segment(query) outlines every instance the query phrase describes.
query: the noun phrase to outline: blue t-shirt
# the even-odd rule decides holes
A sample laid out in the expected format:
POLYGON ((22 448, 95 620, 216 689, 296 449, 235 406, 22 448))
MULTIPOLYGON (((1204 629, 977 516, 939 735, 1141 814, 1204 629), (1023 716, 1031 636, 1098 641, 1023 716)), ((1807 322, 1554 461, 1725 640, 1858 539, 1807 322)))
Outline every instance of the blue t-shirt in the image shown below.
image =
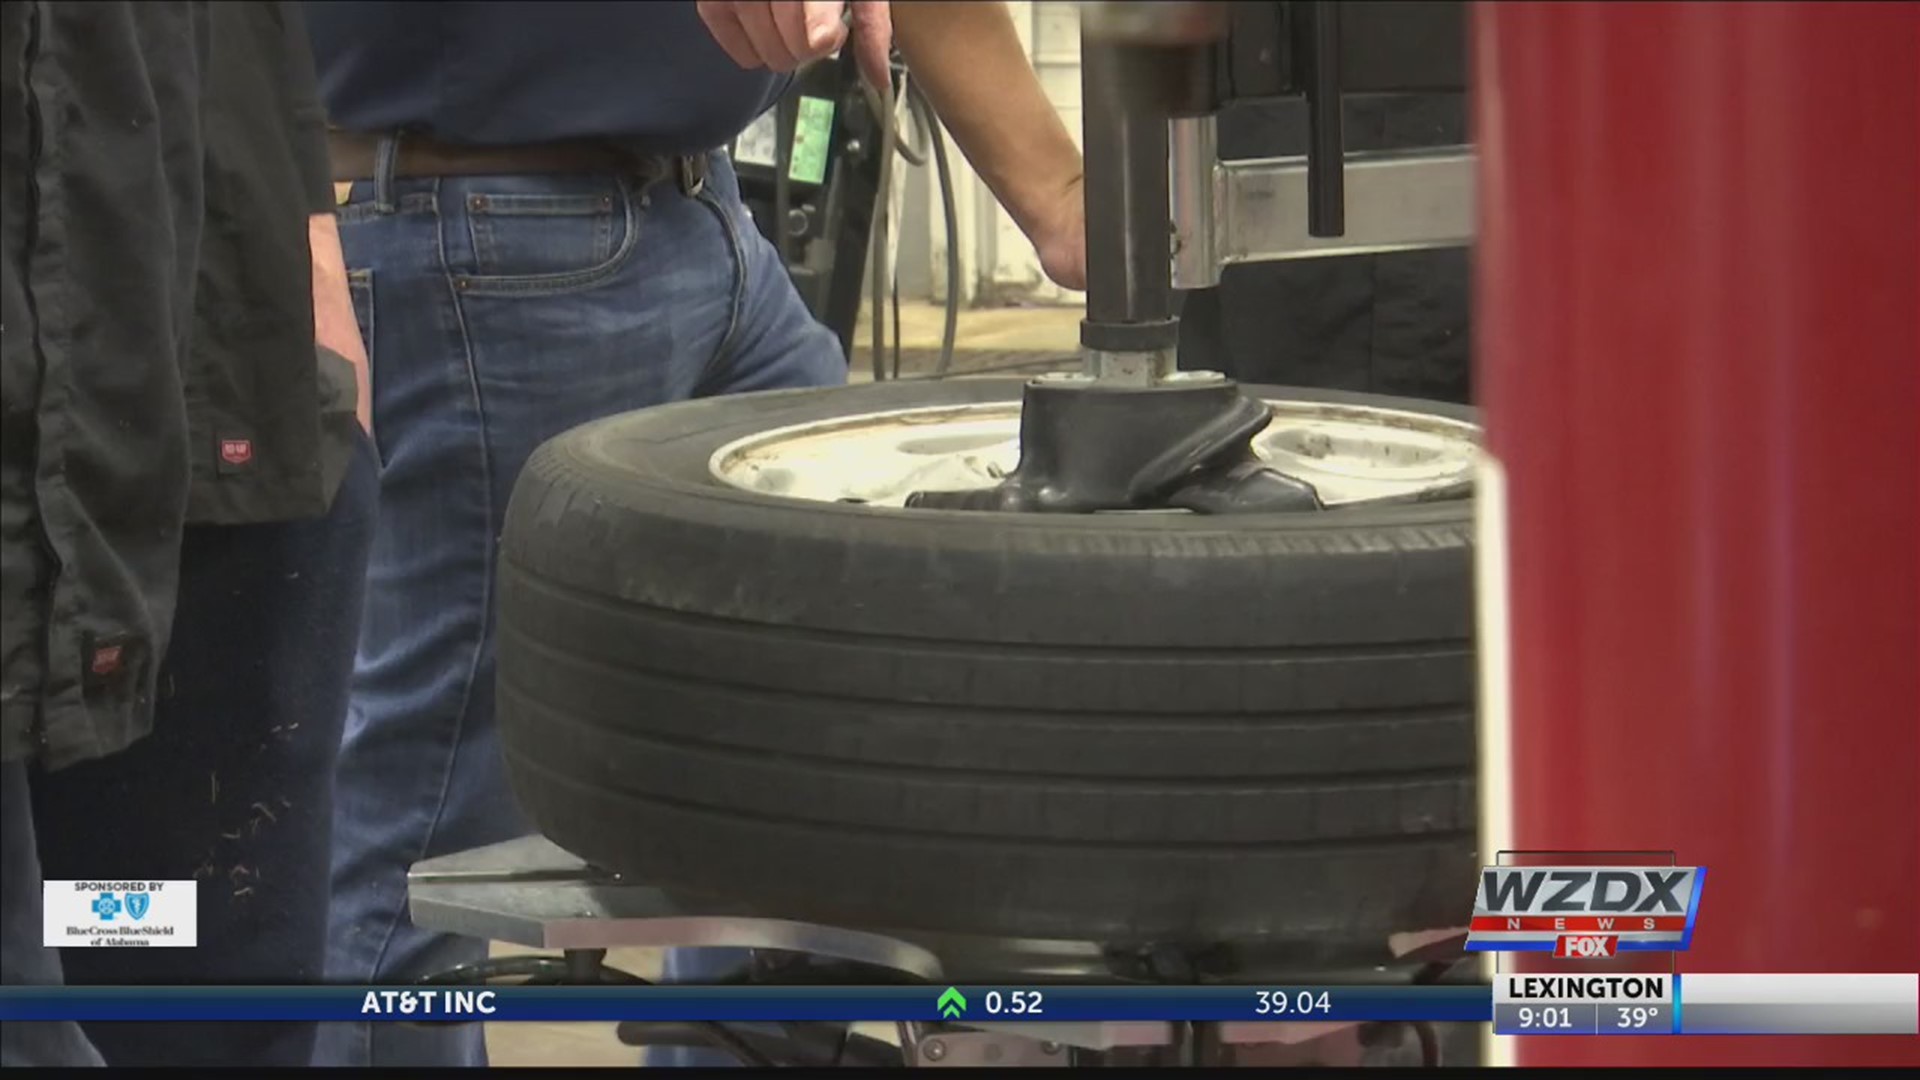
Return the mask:
POLYGON ((521 144, 573 138, 618 138, 651 153, 686 154, 717 148, 729 142, 777 99, 789 80, 763 70, 743 71, 729 59, 700 20, 693 0, 634 2, 478 2, 467 0, 312 0, 304 4, 323 98, 333 126, 362 134, 402 130, 469 144, 521 144))

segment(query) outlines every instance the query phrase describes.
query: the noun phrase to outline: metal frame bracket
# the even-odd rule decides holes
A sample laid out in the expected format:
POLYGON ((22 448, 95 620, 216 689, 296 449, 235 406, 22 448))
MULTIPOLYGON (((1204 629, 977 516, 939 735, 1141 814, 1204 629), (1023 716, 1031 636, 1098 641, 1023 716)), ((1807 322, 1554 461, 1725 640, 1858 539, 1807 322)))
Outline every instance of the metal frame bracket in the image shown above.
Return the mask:
POLYGON ((1308 226, 1308 159, 1297 157, 1220 161, 1214 117, 1177 118, 1169 122, 1169 182, 1173 232, 1172 285, 1179 290, 1217 286, 1224 267, 1241 263, 1469 246, 1475 234, 1475 156, 1470 148, 1347 154, 1344 169, 1346 213, 1343 236, 1313 237, 1308 226))

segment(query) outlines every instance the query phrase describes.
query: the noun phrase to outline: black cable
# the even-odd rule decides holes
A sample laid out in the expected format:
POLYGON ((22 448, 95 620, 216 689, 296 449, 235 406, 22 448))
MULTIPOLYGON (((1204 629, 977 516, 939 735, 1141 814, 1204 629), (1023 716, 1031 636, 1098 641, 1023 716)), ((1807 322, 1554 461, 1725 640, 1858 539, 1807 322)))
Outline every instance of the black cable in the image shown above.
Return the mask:
POLYGON ((788 219, 791 209, 791 157, 796 136, 798 100, 792 93, 783 96, 775 106, 776 141, 774 189, 775 194, 773 232, 775 245, 783 267, 791 265, 788 219))
POLYGON ((901 333, 898 267, 895 267, 891 277, 892 335, 892 379, 898 381, 902 376, 901 333))
MULTIPOLYGON (((1439 1067, 1441 1063, 1441 1053, 1437 1031, 1430 1023, 1422 1021, 1411 1023, 1419 1045, 1423 1067, 1439 1067)), ((1468 959, 1464 956, 1429 962, 1416 971, 1411 981, 1417 985, 1437 984, 1443 981, 1457 967, 1468 959)))
MULTIPOLYGON (((927 150, 917 144, 924 143, 926 136, 925 130, 916 130, 914 143, 907 142, 904 135, 899 132, 895 134, 894 145, 899 154, 911 165, 917 167, 924 166, 927 162, 927 150)), ((880 96, 863 78, 860 85, 869 105, 875 112, 876 117, 880 106, 880 96)))
POLYGON ((524 978, 537 985, 565 982, 569 974, 569 967, 565 958, 546 956, 511 956, 494 958, 474 963, 461 965, 416 980, 422 985, 467 985, 482 984, 503 978, 524 978))
POLYGON ((886 377, 885 327, 886 271, 889 261, 889 228, 891 184, 893 173, 893 146, 896 140, 894 118, 896 102, 890 76, 887 92, 874 101, 880 127, 880 173, 877 183, 870 255, 869 296, 872 312, 872 365, 874 382, 884 381, 886 377))
POLYGON ((772 1059, 755 1048, 750 1043, 721 1023, 701 1021, 693 1024, 707 1039, 714 1048, 733 1055, 741 1064, 754 1067, 773 1067, 775 1063, 772 1059))
MULTIPOLYGON (((693 1021, 692 1026, 703 1035, 713 1047, 734 1056, 741 1064, 757 1067, 771 1067, 776 1063, 723 1023, 708 1021, 693 1021)), ((647 981, 617 969, 602 967, 603 981, 619 982, 631 985, 654 985, 647 981)), ((745 975, 738 980, 727 981, 745 981, 745 975)))
POLYGON ((950 370, 956 344, 960 265, 956 242, 957 226, 957 210, 949 161, 946 151, 944 135, 931 104, 917 86, 908 85, 909 107, 920 117, 921 126, 928 132, 942 201, 943 220, 946 238, 946 285, 945 318, 940 356, 936 364, 934 378, 945 378, 950 370))
MULTIPOLYGON (((902 357, 898 268, 891 266, 892 344, 892 379, 898 381, 902 376, 902 357)), ((909 165, 920 167, 926 165, 927 157, 925 150, 916 150, 900 132, 896 132, 893 143, 899 154, 909 165)), ((903 91, 918 93, 913 88, 909 78, 903 71, 902 84, 903 91)), ((918 140, 925 140, 929 135, 922 124, 917 126, 914 133, 918 140)), ((879 100, 868 87, 870 101, 879 100)), ((891 201, 890 196, 885 211, 890 213, 891 201)))
POLYGON ((1420 1047, 1422 1067, 1439 1067, 1441 1063, 1441 1055, 1437 1033, 1430 1022, 1419 1021, 1411 1023, 1420 1047))

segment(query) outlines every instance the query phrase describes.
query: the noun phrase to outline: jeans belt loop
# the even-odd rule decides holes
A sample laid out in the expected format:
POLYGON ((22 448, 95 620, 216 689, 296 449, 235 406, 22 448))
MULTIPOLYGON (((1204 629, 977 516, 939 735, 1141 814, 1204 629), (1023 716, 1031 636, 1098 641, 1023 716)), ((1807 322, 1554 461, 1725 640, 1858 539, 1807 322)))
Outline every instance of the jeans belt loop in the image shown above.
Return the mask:
POLYGON ((675 157, 675 165, 677 170, 680 189, 686 197, 697 197, 704 189, 706 177, 706 163, 704 155, 675 157))
POLYGON ((396 180, 398 155, 401 133, 396 132, 379 138, 375 155, 373 180, 375 209, 379 214, 393 214, 397 211, 396 180))

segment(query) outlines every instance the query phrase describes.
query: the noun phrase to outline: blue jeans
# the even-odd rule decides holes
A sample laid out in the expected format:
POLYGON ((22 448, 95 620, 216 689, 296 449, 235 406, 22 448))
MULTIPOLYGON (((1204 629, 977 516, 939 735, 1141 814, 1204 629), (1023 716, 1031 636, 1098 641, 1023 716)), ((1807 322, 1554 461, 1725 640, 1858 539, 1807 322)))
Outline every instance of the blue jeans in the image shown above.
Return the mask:
MULTIPOLYGON (((6 982, 61 982, 86 985, 295 984, 320 980, 327 946, 332 778, 347 702, 379 484, 371 448, 362 438, 325 518, 277 524, 188 527, 182 541, 180 587, 170 643, 160 671, 153 732, 119 753, 47 774, 9 764, 3 775, 5 926, 0 958, 6 982), (198 947, 43 949, 38 913, 40 877, 55 880, 197 880, 198 947), (16 912, 16 901, 32 904, 30 925, 16 912)), ((90 1022, 81 1026, 106 1064, 116 1066, 286 1068, 310 1062, 318 1025, 306 1021, 210 1024, 90 1022)), ((7 1064, 94 1060, 74 1025, 8 1024, 0 1035, 0 1056, 7 1064)))
MULTIPOLYGON (((375 430, 384 466, 381 511, 350 714, 339 763, 330 982, 400 983, 485 957, 486 942, 417 928, 408 919, 405 874, 416 861, 522 836, 531 831, 514 804, 504 772, 494 715, 494 576, 498 537, 513 484, 534 448, 554 436, 603 416, 693 397, 842 383, 847 369, 836 337, 808 314, 777 255, 746 216, 730 164, 717 154, 703 190, 690 195, 672 178, 647 184, 617 175, 379 178, 355 184, 340 219, 350 278, 372 363, 375 430)), ((419 1028, 387 1024, 326 1025, 317 1062, 352 1065, 483 1065, 486 1053, 479 1026, 419 1028)))

